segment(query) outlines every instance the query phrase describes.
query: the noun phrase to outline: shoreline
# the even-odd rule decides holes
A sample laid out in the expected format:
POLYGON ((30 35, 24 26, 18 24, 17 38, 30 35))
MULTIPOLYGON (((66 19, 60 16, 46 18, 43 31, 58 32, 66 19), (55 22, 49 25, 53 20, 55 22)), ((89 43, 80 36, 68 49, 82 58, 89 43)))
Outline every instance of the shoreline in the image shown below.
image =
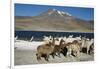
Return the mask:
POLYGON ((59 32, 57 33, 61 32, 65 33, 63 32, 68 33, 66 32, 71 33, 94 33, 94 31, 90 32, 78 31, 40 31, 28 30, 16 30, 13 32, 20 31, 25 31, 38 32, 52 32, 50 33, 59 32))

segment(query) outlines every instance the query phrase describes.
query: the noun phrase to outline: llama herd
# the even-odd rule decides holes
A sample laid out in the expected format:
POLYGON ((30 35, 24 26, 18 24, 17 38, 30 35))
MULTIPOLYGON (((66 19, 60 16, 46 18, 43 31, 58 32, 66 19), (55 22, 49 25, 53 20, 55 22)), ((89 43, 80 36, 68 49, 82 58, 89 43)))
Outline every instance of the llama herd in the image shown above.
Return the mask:
POLYGON ((66 57, 70 56, 68 57, 73 56, 79 58, 80 57, 80 53, 83 52, 89 55, 93 53, 94 53, 94 39, 87 39, 89 38, 78 36, 80 37, 73 37, 73 35, 68 36, 70 37, 58 37, 48 36, 50 37, 44 36, 43 40, 44 42, 44 44, 40 45, 37 47, 37 51, 36 56, 37 56, 37 60, 41 60, 42 56, 46 61, 49 61, 49 56, 51 55, 54 59, 55 57, 56 56, 61 57, 60 53, 61 54, 62 54, 66 57))

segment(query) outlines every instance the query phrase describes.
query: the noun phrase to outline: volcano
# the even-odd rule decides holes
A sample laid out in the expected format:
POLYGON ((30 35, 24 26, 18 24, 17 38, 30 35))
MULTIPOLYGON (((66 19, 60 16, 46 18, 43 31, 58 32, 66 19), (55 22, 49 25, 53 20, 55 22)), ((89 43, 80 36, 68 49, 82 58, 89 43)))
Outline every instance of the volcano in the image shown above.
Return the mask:
POLYGON ((46 11, 39 14, 39 15, 31 17, 27 16, 15 16, 15 30, 19 30, 32 31, 58 31, 73 32, 93 32, 94 28, 94 22, 93 20, 89 21, 78 18, 74 16, 69 13, 61 11, 54 9, 50 9, 46 11))

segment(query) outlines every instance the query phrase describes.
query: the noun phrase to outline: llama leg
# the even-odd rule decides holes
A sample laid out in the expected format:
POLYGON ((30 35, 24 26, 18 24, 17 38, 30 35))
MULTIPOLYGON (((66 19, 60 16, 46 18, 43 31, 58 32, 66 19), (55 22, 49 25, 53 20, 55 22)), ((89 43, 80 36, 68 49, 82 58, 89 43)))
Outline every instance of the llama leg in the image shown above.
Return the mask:
POLYGON ((68 49, 67 48, 63 48, 61 52, 65 58, 67 55, 68 49))
POLYGON ((58 57, 60 57, 60 50, 59 50, 56 52, 58 57))
POLYGON ((89 52, 89 47, 87 47, 87 55, 89 52))
POLYGON ((80 51, 77 51, 77 58, 81 57, 80 56, 80 51))
POLYGON ((76 58, 77 56, 77 52, 73 52, 73 54, 76 58))
POLYGON ((82 52, 83 48, 84 47, 80 47, 80 52, 82 52))
POLYGON ((90 51, 90 55, 93 54, 93 49, 94 51, 93 46, 91 46, 90 51))
POLYGON ((71 49, 68 49, 67 56, 71 56, 71 49))
POLYGON ((50 55, 46 55, 46 56, 45 60, 48 61, 50 60, 48 60, 49 56, 50 55))
POLYGON ((41 60, 41 55, 40 54, 36 54, 37 58, 37 60, 41 60))
POLYGON ((55 54, 52 54, 53 60, 55 58, 54 55, 55 54))
POLYGON ((87 55, 88 53, 88 47, 87 49, 87 55))
POLYGON ((52 57, 55 58, 55 55, 54 57, 55 53, 52 53, 52 57))
POLYGON ((80 61, 80 51, 77 51, 76 56, 77 60, 80 61))

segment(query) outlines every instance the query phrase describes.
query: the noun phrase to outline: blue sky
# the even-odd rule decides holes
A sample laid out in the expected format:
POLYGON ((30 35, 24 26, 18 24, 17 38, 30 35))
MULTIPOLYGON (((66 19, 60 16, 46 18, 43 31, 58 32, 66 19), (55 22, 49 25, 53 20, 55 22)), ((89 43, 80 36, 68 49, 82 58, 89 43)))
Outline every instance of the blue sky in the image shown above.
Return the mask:
POLYGON ((45 5, 41 5, 27 4, 15 4, 15 16, 34 16, 38 15, 43 12, 47 11, 49 9, 57 9, 57 10, 66 12, 71 14, 71 15, 81 19, 88 20, 93 20, 94 18, 94 9, 93 8, 89 8, 77 7, 61 6, 53 6, 45 5))

